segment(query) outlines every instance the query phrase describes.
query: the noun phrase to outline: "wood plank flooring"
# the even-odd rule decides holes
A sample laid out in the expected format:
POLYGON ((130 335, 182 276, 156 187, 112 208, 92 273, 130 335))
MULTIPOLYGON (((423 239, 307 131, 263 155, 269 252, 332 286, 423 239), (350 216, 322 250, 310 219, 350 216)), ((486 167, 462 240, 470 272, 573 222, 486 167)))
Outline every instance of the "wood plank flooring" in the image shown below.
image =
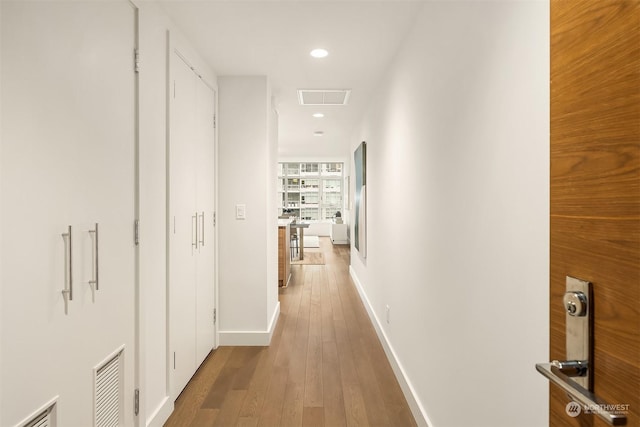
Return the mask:
POLYGON ((348 272, 349 246, 333 246, 328 238, 321 238, 321 249, 325 257, 326 265, 293 265, 290 286, 280 289, 281 314, 270 347, 220 347, 210 354, 177 400, 174 412, 164 426, 171 427, 237 426, 266 427, 289 426, 416 426, 415 422, 393 372, 348 272))

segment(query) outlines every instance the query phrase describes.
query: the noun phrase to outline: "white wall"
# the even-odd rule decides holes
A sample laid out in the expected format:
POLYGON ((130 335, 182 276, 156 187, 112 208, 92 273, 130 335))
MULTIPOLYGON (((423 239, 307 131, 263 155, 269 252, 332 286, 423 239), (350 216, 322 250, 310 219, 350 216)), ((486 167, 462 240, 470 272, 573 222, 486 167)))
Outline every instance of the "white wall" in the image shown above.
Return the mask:
POLYGON ((139 197, 140 239, 139 254, 140 258, 141 344, 140 352, 141 374, 141 413, 144 417, 143 425, 162 426, 173 409, 173 401, 169 398, 167 352, 167 335, 166 210, 167 87, 168 69, 167 57, 169 38, 198 70, 209 83, 215 85, 216 76, 184 39, 179 31, 154 2, 136 1, 139 8, 141 70, 139 75, 140 87, 139 197))
MULTIPOLYGON (((2 203, 3 198, 2 195, 2 191, 3 185, 0 185, 0 224, 3 224, 2 217, 3 208, 2 203)), ((3 145, 2 136, 2 132, 0 132, 0 176, 2 176, 2 171, 1 167, 2 163, 2 149, 3 145)), ((3 301, 3 291, 4 285, 1 278, 2 276, 0 273, 0 301, 3 301)), ((3 366, 3 360, 2 339, 0 339, 0 366, 3 366)), ((3 330, 2 321, 3 317, 2 308, 3 305, 0 302, 0 330, 1 331, 3 330)), ((3 129, 2 124, 2 102, 0 102, 0 129, 3 129)), ((0 386, 0 403, 3 402, 3 390, 0 386)), ((0 101, 2 98, 2 79, 0 79, 0 101)), ((0 70, 2 70, 2 66, 3 56, 0 51, 0 70)), ((2 22, 2 2, 0 2, 0 22, 2 22)), ((2 32, 0 27, 0 49, 3 43, 2 36, 2 32)), ((0 257, 0 272, 2 271, 3 265, 2 257, 0 257)), ((3 238, 2 227, 0 227, 0 242, 3 238)))
POLYGON ((427 2, 410 36, 406 40, 352 142, 352 152, 363 139, 367 144, 368 250, 364 260, 352 246, 352 273, 379 322, 390 349, 416 400, 411 404, 420 421, 433 427, 492 426, 547 426, 548 382, 534 370, 534 363, 548 359, 549 193, 549 33, 548 3, 543 2, 427 2), (385 306, 390 305, 390 323, 385 322, 385 306))
MULTIPOLYGON (((278 304, 278 228, 272 224, 277 224, 278 210, 279 203, 277 189, 278 136, 278 126, 279 120, 278 113, 275 107, 275 99, 270 97, 268 125, 268 157, 266 171, 266 177, 267 191, 265 195, 267 205, 266 226, 268 231, 267 236, 266 248, 267 254, 267 307, 275 308, 278 304), (276 283, 276 286, 270 286, 269 283, 276 283)), ((272 321, 268 317, 267 322, 272 321)))
MULTIPOLYGON (((324 139, 328 137, 324 136, 320 138, 316 138, 318 144, 310 145, 301 144, 293 146, 291 145, 279 145, 278 150, 278 154, 279 158, 298 159, 314 158, 319 159, 335 159, 344 157, 347 153, 348 140, 340 141, 335 141, 324 139)), ((338 162, 342 160, 334 160, 338 162)))
POLYGON ((273 297, 269 298, 269 287, 274 287, 277 294, 277 270, 269 264, 277 259, 277 236, 277 218, 275 214, 275 181, 276 161, 274 148, 275 140, 270 135, 271 94, 267 77, 262 76, 218 77, 219 91, 219 213, 219 336, 221 345, 268 345, 278 306, 273 297), (239 204, 246 204, 246 220, 237 220, 235 207, 239 204))

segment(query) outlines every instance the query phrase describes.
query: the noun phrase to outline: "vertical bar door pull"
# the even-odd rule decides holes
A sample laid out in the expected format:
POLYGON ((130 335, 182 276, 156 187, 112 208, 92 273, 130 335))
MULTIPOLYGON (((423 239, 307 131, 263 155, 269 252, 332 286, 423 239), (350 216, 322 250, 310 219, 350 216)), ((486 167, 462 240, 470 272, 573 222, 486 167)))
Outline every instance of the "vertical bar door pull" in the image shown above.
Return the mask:
POLYGON ((99 290, 99 252, 98 235, 99 237, 98 228, 98 223, 95 223, 95 230, 89 230, 89 232, 92 236, 94 245, 93 246, 93 279, 89 281, 90 284, 95 285, 95 290, 99 290))
POLYGON ((192 246, 195 246, 196 249, 198 249, 198 214, 197 211, 193 217, 192 215, 192 227, 194 226, 193 224, 195 220, 195 238, 194 240, 193 227, 192 230, 192 246))
POLYGON ((65 314, 68 314, 68 302, 72 300, 73 294, 72 265, 72 227, 70 224, 66 233, 62 233, 62 237, 64 241, 65 248, 64 263, 65 279, 64 284, 64 288, 62 291, 65 307, 65 314))
POLYGON ((201 246, 203 247, 205 244, 205 235, 204 237, 205 229, 205 212, 203 211, 201 215, 201 217, 202 223, 200 232, 202 237, 202 238, 200 241, 201 246))

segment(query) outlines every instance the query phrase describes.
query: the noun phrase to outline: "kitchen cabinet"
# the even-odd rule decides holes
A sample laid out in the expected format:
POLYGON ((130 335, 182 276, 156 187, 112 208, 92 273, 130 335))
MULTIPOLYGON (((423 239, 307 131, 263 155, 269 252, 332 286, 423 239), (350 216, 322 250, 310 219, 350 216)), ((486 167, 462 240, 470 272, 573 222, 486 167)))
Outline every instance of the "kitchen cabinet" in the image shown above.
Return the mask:
POLYGON ((291 254, 290 241, 290 227, 291 219, 280 219, 278 226, 278 286, 283 288, 287 286, 291 276, 290 267, 291 254))

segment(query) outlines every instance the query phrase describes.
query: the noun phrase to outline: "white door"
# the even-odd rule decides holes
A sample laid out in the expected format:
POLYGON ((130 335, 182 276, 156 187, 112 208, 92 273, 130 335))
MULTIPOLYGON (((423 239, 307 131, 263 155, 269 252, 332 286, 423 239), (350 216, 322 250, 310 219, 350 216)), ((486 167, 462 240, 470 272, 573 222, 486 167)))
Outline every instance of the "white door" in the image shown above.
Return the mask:
POLYGON ((13 426, 55 398, 58 426, 96 426, 95 417, 112 410, 119 425, 135 425, 133 404, 135 353, 135 247, 132 233, 135 216, 136 87, 134 65, 136 11, 128 1, 90 2, 2 2, 2 161, 1 165, 2 203, 2 346, 0 426, 13 426), (116 374, 110 380, 109 403, 95 411, 94 369, 116 354, 121 354, 116 374), (63 293, 67 278, 73 278, 73 293, 66 315, 63 293), (62 236, 72 226, 70 264, 66 262, 67 246, 62 236), (99 223, 98 253, 95 257, 93 228, 99 223), (92 282, 98 263, 99 290, 92 282))
POLYGON ((215 132, 214 127, 215 93, 200 77, 197 72, 175 51, 171 57, 171 85, 169 165, 170 286, 170 323, 171 393, 174 398, 178 396, 204 359, 214 346, 214 238, 214 179, 215 132))
POLYGON ((199 366, 214 346, 214 316, 213 312, 214 302, 214 248, 214 194, 215 182, 214 165, 215 143, 214 117, 215 111, 215 92, 200 79, 197 79, 197 120, 199 131, 199 148, 197 152, 197 185, 198 189, 197 202, 200 217, 199 230, 201 238, 199 245, 199 252, 197 260, 196 305, 197 321, 196 319, 196 365, 199 366))
POLYGON ((170 106, 169 183, 170 190, 169 195, 170 277, 170 349, 171 395, 177 397, 196 370, 195 362, 196 320, 195 308, 196 256, 199 245, 197 232, 198 214, 196 206, 196 169, 194 164, 198 136, 195 111, 197 87, 195 77, 191 69, 175 52, 171 57, 173 93, 170 106))

